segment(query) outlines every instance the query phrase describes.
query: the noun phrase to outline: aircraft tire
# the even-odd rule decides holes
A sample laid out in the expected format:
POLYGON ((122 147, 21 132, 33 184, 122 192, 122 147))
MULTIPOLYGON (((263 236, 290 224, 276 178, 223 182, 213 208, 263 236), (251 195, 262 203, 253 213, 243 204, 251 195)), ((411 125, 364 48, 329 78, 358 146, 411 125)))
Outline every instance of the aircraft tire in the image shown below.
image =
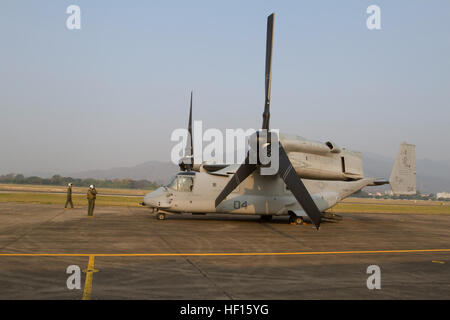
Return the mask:
POLYGON ((165 213, 160 212, 156 214, 157 221, 158 220, 165 220, 166 216, 165 218, 165 213))
POLYGON ((292 223, 297 225, 301 224, 299 225, 303 224, 303 219, 304 218, 293 215, 291 215, 289 218, 289 223, 292 223))

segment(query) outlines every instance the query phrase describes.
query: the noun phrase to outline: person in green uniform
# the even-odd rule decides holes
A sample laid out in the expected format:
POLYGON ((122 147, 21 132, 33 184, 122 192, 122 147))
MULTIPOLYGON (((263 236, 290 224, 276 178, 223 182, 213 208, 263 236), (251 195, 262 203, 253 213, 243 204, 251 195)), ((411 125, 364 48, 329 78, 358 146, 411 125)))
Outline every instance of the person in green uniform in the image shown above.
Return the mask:
POLYGON ((93 217, 93 213, 95 205, 95 201, 97 193, 97 192, 94 185, 90 185, 90 186, 87 193, 88 205, 88 216, 93 217))
POLYGON ((72 183, 68 183, 67 193, 67 197, 65 205, 65 208, 66 210, 69 203, 70 205, 73 210, 74 206, 72 200, 72 183))

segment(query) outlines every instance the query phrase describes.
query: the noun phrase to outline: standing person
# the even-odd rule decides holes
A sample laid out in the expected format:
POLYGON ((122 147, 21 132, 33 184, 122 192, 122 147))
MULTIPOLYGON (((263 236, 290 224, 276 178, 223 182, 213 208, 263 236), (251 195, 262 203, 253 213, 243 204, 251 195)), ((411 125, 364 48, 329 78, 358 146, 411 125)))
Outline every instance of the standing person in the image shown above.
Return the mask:
POLYGON ((95 205, 95 201, 97 193, 97 192, 94 185, 90 185, 90 186, 87 193, 88 205, 88 216, 93 217, 93 213, 95 205))
POLYGON ((72 200, 72 183, 68 183, 67 193, 67 197, 65 205, 65 209, 67 209, 68 204, 70 204, 72 209, 74 208, 72 200))

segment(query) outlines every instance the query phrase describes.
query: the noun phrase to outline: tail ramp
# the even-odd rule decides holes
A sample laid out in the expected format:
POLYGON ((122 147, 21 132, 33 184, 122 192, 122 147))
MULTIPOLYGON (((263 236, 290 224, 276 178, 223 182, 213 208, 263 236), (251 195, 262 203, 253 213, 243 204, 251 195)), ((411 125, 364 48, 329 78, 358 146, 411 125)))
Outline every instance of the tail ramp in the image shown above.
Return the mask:
POLYGON ((389 180, 393 193, 397 195, 411 195, 416 194, 416 164, 415 145, 403 142, 400 146, 389 180))

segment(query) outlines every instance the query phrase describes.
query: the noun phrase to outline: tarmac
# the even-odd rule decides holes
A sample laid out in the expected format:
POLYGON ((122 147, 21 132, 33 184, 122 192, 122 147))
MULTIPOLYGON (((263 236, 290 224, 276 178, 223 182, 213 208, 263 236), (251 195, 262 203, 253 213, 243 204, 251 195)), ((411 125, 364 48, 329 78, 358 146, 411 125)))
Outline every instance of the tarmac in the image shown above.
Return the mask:
POLYGON ((159 221, 144 207, 97 207, 93 218, 87 217, 87 207, 64 210, 62 206, 36 204, 0 203, 0 299, 327 299, 450 299, 450 215, 342 214, 343 220, 339 222, 323 222, 319 231, 309 225, 290 225, 286 217, 277 217, 269 222, 261 221, 258 217, 215 214, 201 216, 188 214, 167 216, 167 220, 159 221), (70 274, 65 272, 70 265, 80 266, 81 272, 81 289, 68 289, 66 282, 70 274), (380 269, 380 289, 369 289, 367 268, 376 264, 380 269))

